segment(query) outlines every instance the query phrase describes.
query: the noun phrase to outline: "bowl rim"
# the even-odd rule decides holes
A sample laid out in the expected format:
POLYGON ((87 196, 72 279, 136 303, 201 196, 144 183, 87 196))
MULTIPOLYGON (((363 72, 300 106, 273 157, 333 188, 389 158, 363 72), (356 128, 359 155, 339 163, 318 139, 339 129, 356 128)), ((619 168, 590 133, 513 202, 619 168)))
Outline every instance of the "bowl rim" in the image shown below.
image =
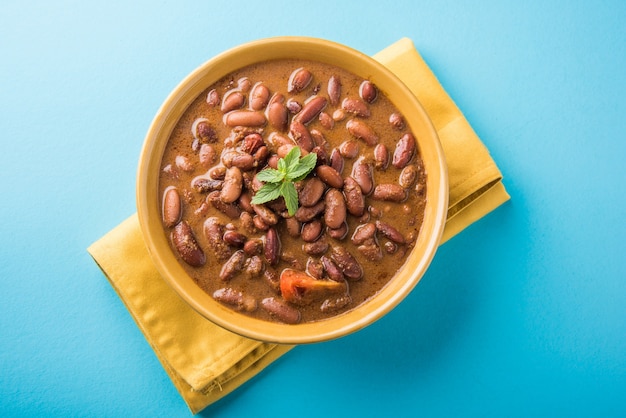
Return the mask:
POLYGON ((136 185, 136 200, 139 223, 148 252, 159 274, 188 305, 201 315, 219 326, 242 336, 265 342, 288 344, 314 343, 333 339, 350 334, 369 325, 389 312, 403 300, 419 282, 433 258, 442 236, 447 214, 448 200, 448 172, 442 147, 432 122, 420 102, 405 84, 385 66, 371 57, 343 44, 319 38, 299 36, 281 36, 251 41, 234 47, 214 56, 196 68, 178 83, 159 108, 146 134, 139 158, 136 185), (270 322, 249 317, 225 307, 199 288, 187 273, 180 279, 174 279, 184 272, 167 245, 168 252, 159 250, 168 239, 162 227, 159 211, 158 182, 162 152, 175 124, 184 111, 194 99, 214 82, 238 68, 268 59, 290 58, 302 58, 328 62, 335 58, 343 62, 340 66, 372 80, 376 85, 382 87, 395 105, 399 97, 407 107, 401 109, 412 132, 426 133, 427 139, 416 134, 420 151, 429 153, 427 193, 428 204, 416 245, 407 259, 406 263, 415 258, 415 251, 419 247, 422 253, 411 272, 401 272, 371 299, 347 312, 322 321, 292 325, 270 322), (406 109, 415 113, 416 117, 406 117, 406 109), (229 62, 243 62, 239 65, 230 67, 229 62), (371 72, 363 75, 364 68, 371 72), (396 280, 400 275, 404 281, 396 280))

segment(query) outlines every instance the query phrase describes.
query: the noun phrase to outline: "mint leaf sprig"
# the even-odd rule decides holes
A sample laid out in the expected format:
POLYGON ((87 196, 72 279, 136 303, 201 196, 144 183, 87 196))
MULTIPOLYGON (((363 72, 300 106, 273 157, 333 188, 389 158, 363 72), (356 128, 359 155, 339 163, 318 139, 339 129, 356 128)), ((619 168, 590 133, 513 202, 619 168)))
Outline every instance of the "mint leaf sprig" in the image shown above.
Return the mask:
POLYGON ((294 183, 303 179, 316 167, 317 153, 310 153, 301 158, 301 148, 296 146, 291 149, 285 157, 278 160, 277 169, 267 168, 257 173, 257 179, 265 183, 254 196, 251 202, 253 204, 262 204, 276 199, 281 196, 283 197, 290 216, 294 215, 298 208, 298 196, 294 183))

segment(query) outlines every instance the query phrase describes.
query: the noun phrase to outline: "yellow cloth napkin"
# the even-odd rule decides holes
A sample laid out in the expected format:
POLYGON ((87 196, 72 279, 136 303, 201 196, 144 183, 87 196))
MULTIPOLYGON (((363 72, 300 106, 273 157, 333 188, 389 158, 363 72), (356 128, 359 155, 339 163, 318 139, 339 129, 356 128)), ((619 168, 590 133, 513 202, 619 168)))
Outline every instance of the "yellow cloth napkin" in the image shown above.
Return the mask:
MULTIPOLYGON (((194 414, 234 390, 293 347, 254 341, 229 332, 203 318, 181 300, 158 274, 144 245, 136 214, 123 222, 89 247, 89 252, 107 277, 126 306, 183 398, 194 414)), ((510 198, 501 182, 501 175, 489 153, 459 110, 415 49, 411 40, 404 38, 373 56, 398 75, 416 95, 432 119, 441 139, 448 164, 450 185, 449 211, 443 241, 448 239, 510 198)))

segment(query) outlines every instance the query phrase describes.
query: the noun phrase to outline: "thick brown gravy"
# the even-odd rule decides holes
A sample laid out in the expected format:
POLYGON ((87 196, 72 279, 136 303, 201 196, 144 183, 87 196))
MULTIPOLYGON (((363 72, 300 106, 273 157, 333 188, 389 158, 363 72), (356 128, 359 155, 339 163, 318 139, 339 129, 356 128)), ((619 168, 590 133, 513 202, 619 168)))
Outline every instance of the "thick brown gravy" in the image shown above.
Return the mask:
POLYGON ((424 214, 426 177, 417 143, 397 109, 373 84, 342 69, 316 62, 297 60, 279 60, 247 67, 233 73, 211 86, 191 104, 173 130, 162 159, 160 181, 164 230, 183 267, 202 289, 227 306, 261 319, 291 323, 316 321, 353 309, 380 291, 404 263, 419 233, 424 214), (276 167, 277 155, 283 156, 294 146, 299 146, 303 154, 317 153, 317 166, 306 178, 295 185, 300 197, 299 208, 294 216, 288 215, 283 198, 260 205, 251 205, 250 200, 262 184, 255 179, 255 173, 269 166, 276 167))

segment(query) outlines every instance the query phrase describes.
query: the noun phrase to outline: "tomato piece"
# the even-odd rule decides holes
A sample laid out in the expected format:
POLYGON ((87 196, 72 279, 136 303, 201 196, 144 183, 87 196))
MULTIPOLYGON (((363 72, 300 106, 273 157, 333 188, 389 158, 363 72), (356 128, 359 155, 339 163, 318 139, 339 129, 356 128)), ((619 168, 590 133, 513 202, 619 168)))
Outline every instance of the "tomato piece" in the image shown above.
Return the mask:
POLYGON ((281 272, 280 279, 280 288, 283 299, 290 303, 301 304, 308 304, 315 300, 319 300, 324 299, 332 294, 347 293, 347 286, 346 282, 339 282, 331 280, 319 280, 301 271, 292 269, 285 269, 281 272))

